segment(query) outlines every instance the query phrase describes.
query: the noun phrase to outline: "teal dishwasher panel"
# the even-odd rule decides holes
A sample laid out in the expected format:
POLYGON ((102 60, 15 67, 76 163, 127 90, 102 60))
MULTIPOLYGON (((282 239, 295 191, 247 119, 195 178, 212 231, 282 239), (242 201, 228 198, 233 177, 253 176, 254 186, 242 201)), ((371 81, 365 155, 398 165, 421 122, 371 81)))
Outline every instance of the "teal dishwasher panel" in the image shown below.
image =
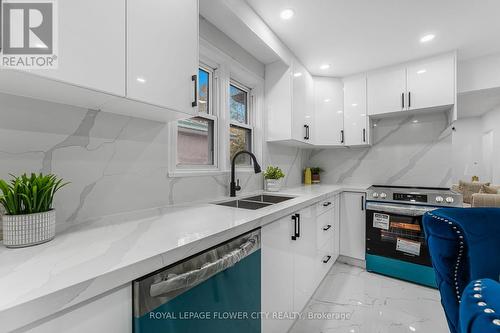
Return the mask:
POLYGON ((198 332, 211 333, 261 333, 261 321, 260 317, 261 305, 261 251, 257 250, 233 266, 213 276, 207 280, 172 299, 140 317, 134 317, 134 333, 194 333, 198 332))

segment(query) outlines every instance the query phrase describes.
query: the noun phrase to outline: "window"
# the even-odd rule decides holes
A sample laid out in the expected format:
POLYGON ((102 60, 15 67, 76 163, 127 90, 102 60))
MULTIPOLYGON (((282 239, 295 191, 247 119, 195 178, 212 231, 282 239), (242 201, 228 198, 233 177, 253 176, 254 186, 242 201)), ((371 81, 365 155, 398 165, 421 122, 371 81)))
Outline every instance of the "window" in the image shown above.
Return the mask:
POLYGON ((212 104, 211 99, 213 70, 205 66, 200 66, 199 71, 198 89, 199 93, 198 106, 199 115, 190 119, 180 120, 177 123, 177 159, 176 163, 177 167, 192 168, 208 167, 216 165, 216 142, 217 118, 212 112, 212 104))
MULTIPOLYGON (((252 151, 252 133, 253 129, 251 125, 251 120, 249 102, 250 89, 247 88, 237 83, 232 81, 229 88, 230 94, 230 151, 230 159, 232 159, 236 153, 242 150, 252 151)), ((249 155, 241 155, 236 160, 236 164, 241 165, 250 165, 251 161, 249 155)))

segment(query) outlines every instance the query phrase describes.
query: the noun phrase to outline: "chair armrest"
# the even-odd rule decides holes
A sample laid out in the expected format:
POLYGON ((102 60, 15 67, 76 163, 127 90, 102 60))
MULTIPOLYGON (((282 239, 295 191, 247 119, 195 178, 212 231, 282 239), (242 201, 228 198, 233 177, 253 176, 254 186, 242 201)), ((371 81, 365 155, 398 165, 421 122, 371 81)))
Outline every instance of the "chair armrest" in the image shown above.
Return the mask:
POLYGON ((496 333, 500 332, 500 283, 490 279, 472 280, 464 291, 460 305, 460 325, 462 333, 496 333))
POLYGON ((496 207, 500 208, 500 194, 498 194, 476 193, 472 195, 472 207, 496 207))
POLYGON ((449 208, 435 210, 424 215, 423 225, 434 269, 436 273, 437 284, 441 294, 441 300, 452 333, 459 332, 458 321, 459 316, 458 309, 459 301, 463 291, 468 283, 474 279, 485 278, 498 279, 500 272, 500 261, 497 256, 500 251, 500 208, 449 208))

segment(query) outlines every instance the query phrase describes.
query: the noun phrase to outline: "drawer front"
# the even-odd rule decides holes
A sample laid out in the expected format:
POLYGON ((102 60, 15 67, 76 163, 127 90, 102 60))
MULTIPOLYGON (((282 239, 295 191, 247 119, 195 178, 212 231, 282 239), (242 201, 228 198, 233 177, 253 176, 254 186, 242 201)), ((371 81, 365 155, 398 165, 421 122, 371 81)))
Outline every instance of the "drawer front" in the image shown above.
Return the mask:
POLYGON ((317 264, 317 272, 316 276, 320 282, 326 275, 333 265, 336 259, 336 256, 334 252, 334 241, 333 237, 327 240, 322 248, 317 250, 316 260, 317 264))
POLYGON ((317 210, 317 214, 319 215, 323 213, 331 210, 334 209, 334 205, 335 201, 334 202, 334 197, 330 197, 326 199, 321 201, 316 204, 317 210))
POLYGON ((317 236, 316 234, 317 244, 317 249, 323 248, 325 243, 333 239, 335 227, 336 227, 334 216, 334 210, 330 210, 318 216, 316 222, 317 236))

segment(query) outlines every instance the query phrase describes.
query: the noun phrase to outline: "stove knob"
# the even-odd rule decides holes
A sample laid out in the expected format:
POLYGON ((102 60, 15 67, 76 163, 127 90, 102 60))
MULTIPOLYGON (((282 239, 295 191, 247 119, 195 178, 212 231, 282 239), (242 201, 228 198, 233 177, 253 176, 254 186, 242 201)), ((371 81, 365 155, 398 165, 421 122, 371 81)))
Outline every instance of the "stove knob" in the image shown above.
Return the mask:
POLYGON ((372 194, 373 198, 378 198, 379 196, 380 195, 376 192, 375 192, 372 194))
POLYGON ((380 194, 380 198, 385 199, 387 196, 387 194, 383 192, 381 193, 380 194))
POLYGON ((435 198, 436 202, 441 203, 445 200, 444 199, 442 196, 438 196, 435 198))
POLYGON ((446 197, 446 202, 451 204, 452 203, 454 202, 454 198, 452 197, 446 197))

